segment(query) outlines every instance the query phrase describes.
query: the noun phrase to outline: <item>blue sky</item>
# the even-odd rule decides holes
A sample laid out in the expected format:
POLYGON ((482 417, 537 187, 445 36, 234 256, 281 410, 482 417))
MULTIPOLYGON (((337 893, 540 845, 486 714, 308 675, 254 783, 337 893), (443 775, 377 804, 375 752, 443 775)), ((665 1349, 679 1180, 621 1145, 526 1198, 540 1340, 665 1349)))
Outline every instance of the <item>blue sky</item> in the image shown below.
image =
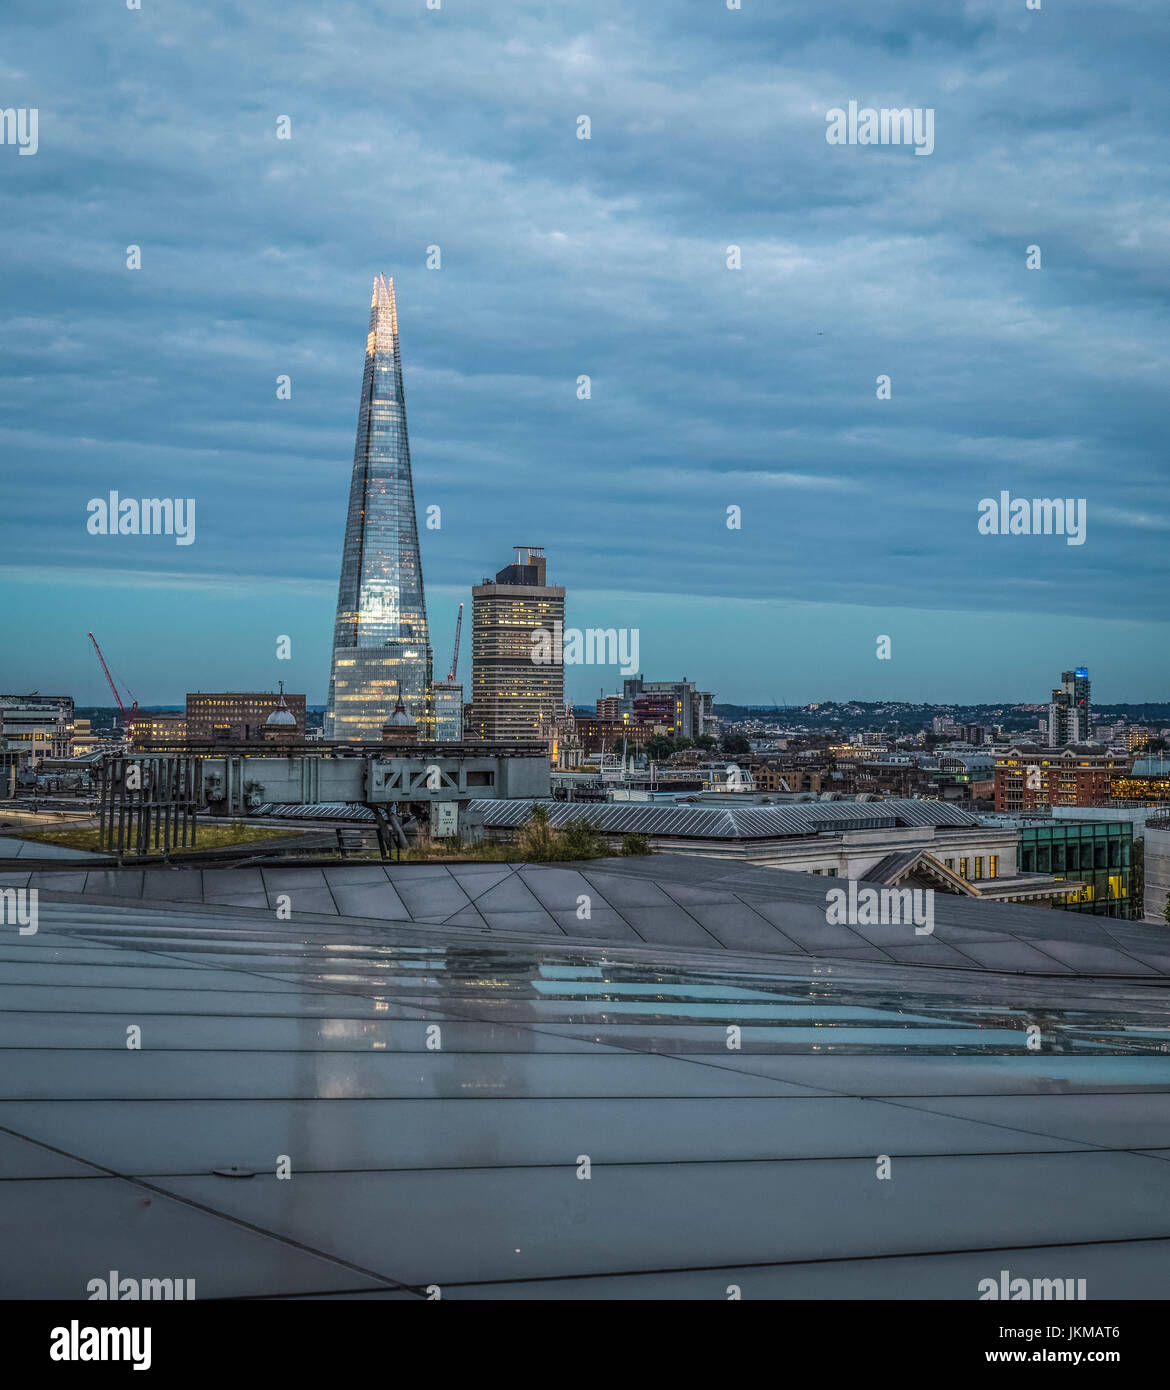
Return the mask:
MULTIPOLYGON (((186 689, 287 687, 324 699, 372 275, 396 277, 417 505, 442 507, 442 529, 420 532, 437 672, 446 673, 457 604, 519 544, 544 543, 573 626, 636 626, 649 678, 691 677, 729 701, 1044 699, 1064 668, 1088 664, 1098 700, 1167 699, 1167 201, 1165 65, 1170 19, 1164 0, 1083 0, 850 3, 592 0, 586 5, 422 0, 122 5, 8 0, 0 65, 0 106, 39 110, 37 155, 1 146, 0 686, 106 698, 88 629, 142 703, 180 702, 186 689), (825 113, 849 102, 935 109, 935 150, 827 145, 825 113), (109 493, 196 498, 198 539, 88 535, 86 502, 109 493), (1088 540, 978 534, 978 501, 1006 489, 1015 497, 1085 498, 1088 540), (275 660, 278 636, 292 637, 293 660, 275 660), (1043 269, 1025 269, 1027 246, 1040 246, 1043 269), (141 246, 142 269, 126 269, 127 246, 141 246)), ((568 692, 580 701, 621 684, 614 668, 569 668, 568 692)))

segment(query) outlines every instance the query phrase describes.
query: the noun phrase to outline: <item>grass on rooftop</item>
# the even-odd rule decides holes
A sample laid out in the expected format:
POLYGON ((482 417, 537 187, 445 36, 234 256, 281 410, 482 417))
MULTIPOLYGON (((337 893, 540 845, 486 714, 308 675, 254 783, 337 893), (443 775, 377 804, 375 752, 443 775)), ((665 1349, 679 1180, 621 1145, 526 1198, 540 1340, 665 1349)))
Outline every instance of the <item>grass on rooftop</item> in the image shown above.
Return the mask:
MULTIPOLYGON (((305 830, 282 829, 236 821, 228 825, 199 824, 195 846, 172 846, 171 853, 198 852, 303 835, 305 830)), ((19 838, 91 852, 99 852, 99 827, 57 829, 21 834, 19 838)), ((163 851, 152 844, 147 853, 161 855, 163 851)), ((133 846, 127 846, 123 853, 136 854, 133 846)))

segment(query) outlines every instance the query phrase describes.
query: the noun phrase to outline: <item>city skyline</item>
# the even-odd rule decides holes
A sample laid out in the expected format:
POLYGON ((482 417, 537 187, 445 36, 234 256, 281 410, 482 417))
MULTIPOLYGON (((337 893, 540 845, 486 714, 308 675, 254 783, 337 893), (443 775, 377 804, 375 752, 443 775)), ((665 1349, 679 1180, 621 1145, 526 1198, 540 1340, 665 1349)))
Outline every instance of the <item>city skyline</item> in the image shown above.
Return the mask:
MULTIPOLYGON (((861 1364, 906 1311, 944 1322, 949 1356, 972 1365, 1130 1363, 1169 1288, 1170 1018, 1170 567, 1164 383, 1170 363, 1169 0, 593 1, 586 5, 450 0, 6 1, 0 67, 3 508, 0 513, 0 1200, 0 1305, 34 1358, 127 1366, 345 1367, 355 1322, 412 1317, 425 1303, 661 1305, 796 1304, 816 1329, 855 1323, 861 1364), (238 1354, 218 1333, 253 1310, 266 1325, 238 1354)), ((906 1365, 938 1364, 932 1341, 902 1336, 906 1365)))

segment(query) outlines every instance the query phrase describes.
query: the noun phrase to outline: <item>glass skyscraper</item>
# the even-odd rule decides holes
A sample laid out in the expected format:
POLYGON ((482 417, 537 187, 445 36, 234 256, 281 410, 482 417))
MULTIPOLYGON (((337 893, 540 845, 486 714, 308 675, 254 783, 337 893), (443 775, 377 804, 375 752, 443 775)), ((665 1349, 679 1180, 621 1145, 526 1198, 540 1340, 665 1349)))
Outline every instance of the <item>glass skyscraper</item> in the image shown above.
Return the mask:
POLYGON ((326 739, 380 741, 383 726, 400 698, 418 723, 423 738, 433 722, 430 701, 432 666, 413 492, 393 279, 378 275, 374 282, 334 631, 331 679, 324 731, 326 739))

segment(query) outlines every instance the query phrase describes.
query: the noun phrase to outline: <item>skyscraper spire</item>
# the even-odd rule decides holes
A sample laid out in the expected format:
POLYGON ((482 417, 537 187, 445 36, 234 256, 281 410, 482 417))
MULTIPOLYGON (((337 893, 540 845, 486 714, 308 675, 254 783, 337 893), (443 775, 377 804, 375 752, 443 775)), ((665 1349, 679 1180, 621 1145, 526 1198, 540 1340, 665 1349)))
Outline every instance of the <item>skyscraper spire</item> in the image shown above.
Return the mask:
POLYGON ((378 741, 387 716, 399 699, 421 722, 426 722, 432 670, 406 422, 394 281, 380 273, 374 280, 335 623, 331 680, 325 727, 327 738, 378 741))

